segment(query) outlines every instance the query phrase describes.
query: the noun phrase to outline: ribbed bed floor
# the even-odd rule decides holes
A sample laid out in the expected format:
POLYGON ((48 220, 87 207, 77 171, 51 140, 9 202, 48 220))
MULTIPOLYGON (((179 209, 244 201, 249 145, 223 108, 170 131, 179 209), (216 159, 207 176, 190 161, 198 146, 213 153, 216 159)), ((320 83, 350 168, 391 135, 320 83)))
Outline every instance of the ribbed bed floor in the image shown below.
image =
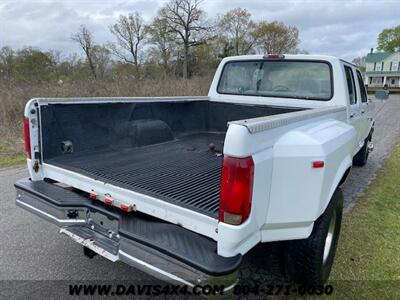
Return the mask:
POLYGON ((218 218, 220 182, 222 163, 222 156, 209 151, 209 144, 214 143, 218 151, 222 151, 222 146, 225 134, 203 133, 189 136, 169 142, 160 144, 128 149, 106 149, 69 154, 51 159, 46 162, 111 184, 151 196, 185 207, 214 218, 218 218))

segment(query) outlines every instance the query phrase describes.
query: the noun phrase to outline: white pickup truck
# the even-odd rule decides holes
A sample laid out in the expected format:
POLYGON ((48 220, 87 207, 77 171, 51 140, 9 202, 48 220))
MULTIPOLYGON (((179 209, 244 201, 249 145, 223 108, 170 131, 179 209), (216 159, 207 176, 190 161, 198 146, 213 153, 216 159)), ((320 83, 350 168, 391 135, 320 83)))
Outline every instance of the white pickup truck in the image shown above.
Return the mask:
POLYGON ((88 256, 99 254, 113 261, 122 261, 164 280, 192 286, 212 282, 224 282, 227 291, 235 284, 242 257, 258 244, 284 240, 284 261, 288 277, 296 281, 314 284, 326 282, 333 262, 341 224, 343 199, 340 187, 353 165, 364 166, 372 147, 371 140, 374 123, 361 74, 356 66, 334 57, 311 55, 256 55, 224 58, 218 68, 207 97, 125 98, 76 98, 72 99, 36 98, 27 102, 24 118, 25 140, 30 178, 19 180, 15 185, 17 192, 16 204, 40 217, 61 227, 60 231, 84 246, 84 253, 88 256))

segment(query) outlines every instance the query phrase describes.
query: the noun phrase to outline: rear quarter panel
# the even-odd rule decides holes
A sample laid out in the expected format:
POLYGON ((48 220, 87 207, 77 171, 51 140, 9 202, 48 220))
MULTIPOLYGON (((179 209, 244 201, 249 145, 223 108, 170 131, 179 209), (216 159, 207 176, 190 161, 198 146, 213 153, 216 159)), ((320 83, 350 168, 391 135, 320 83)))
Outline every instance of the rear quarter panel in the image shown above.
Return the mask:
POLYGON ((355 144, 356 132, 352 126, 336 120, 327 120, 318 124, 311 124, 289 132, 281 137, 274 145, 274 157, 270 201, 266 221, 266 225, 312 222, 316 220, 325 209, 340 179, 335 180, 337 172, 343 168, 342 163, 345 162, 343 173, 351 164, 351 154, 355 144), (312 168, 312 161, 324 161, 324 168, 312 168))
POLYGON ((235 124, 230 125, 225 139, 224 154, 236 157, 244 157, 252 155, 255 163, 255 178, 253 190, 252 207, 250 218, 243 224, 239 226, 234 226, 223 223, 218 224, 218 254, 229 256, 235 253, 245 253, 259 242, 307 238, 312 231, 313 223, 324 211, 335 189, 346 170, 351 167, 352 159, 351 155, 356 143, 356 131, 354 127, 346 123, 346 110, 336 113, 297 122, 284 126, 251 134, 245 127, 235 124), (324 168, 318 169, 312 168, 312 162, 320 160, 325 162, 324 168))

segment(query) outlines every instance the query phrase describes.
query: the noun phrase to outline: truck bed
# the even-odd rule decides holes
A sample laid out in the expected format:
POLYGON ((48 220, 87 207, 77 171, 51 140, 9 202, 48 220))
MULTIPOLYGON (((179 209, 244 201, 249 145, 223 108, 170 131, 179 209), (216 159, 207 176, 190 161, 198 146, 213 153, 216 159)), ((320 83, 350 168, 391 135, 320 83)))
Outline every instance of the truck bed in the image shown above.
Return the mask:
POLYGON ((41 123, 43 152, 42 157, 45 163, 75 172, 88 177, 174 204, 213 218, 218 219, 220 183, 222 164, 222 151, 228 122, 238 120, 281 114, 301 110, 297 108, 288 108, 258 105, 248 105, 206 101, 181 101, 177 102, 161 101, 155 102, 149 101, 106 103, 52 103, 41 106, 41 123), (65 150, 66 143, 71 146, 70 151, 65 150), (214 151, 209 149, 210 144, 214 144, 214 151))
POLYGON ((74 153, 68 155, 56 157, 47 161, 47 163, 63 168, 124 188, 158 198, 209 216, 218 219, 220 181, 222 162, 222 157, 219 153, 222 149, 225 134, 217 133, 198 133, 179 138, 168 142, 136 148, 113 148, 99 149, 74 153), (214 143, 216 151, 210 151, 208 145, 214 143))

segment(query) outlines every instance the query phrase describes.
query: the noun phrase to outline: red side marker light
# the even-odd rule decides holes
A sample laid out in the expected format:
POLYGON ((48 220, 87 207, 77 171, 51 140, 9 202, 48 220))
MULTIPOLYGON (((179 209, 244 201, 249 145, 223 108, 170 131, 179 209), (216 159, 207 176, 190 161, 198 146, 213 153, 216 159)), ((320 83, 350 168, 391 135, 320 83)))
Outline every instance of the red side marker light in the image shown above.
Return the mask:
POLYGON ((131 207, 130 206, 130 205, 125 204, 121 204, 120 207, 120 209, 126 212, 129 212, 131 207))
POLYGON ((113 205, 113 199, 112 199, 108 197, 106 197, 104 201, 105 204, 109 205, 113 205))
POLYGON ((97 194, 93 192, 92 191, 89 195, 89 198, 92 200, 97 200, 97 194))
POLYGON ((313 162, 312 163, 312 167, 315 168, 323 168, 324 166, 324 161, 315 161, 313 162))

